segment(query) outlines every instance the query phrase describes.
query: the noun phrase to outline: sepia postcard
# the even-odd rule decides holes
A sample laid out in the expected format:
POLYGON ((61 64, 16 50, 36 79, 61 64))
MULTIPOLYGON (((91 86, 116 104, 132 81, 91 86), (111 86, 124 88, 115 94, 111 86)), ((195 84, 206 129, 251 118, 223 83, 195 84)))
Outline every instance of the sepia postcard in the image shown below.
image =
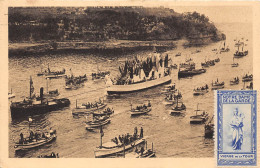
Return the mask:
POLYGON ((51 1, 33 0, 13 1, 0 1, 0 10, 1 72, 0 129, 1 133, 0 148, 0 168, 45 167, 146 167, 152 168, 171 167, 244 167, 259 167, 259 146, 257 142, 259 133, 258 112, 260 36, 260 3, 255 1, 220 1, 88 1, 57 0, 51 1))

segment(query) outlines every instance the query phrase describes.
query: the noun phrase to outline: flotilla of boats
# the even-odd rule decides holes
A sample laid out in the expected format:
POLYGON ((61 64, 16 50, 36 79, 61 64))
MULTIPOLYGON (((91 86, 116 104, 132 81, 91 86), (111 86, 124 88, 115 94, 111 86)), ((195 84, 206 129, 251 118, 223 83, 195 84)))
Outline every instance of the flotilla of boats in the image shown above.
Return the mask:
MULTIPOLYGON (((169 65, 169 61, 168 54, 163 54, 155 53, 149 56, 135 59, 130 61, 126 60, 124 65, 119 67, 120 75, 119 79, 111 80, 109 71, 99 71, 91 75, 93 80, 98 79, 105 79, 107 94, 122 94, 139 91, 151 88, 162 84, 171 83, 171 76, 170 69, 176 69, 178 65, 169 65)), ((126 134, 124 137, 116 137, 110 142, 102 144, 102 137, 104 136, 103 127, 111 122, 111 116, 114 112, 113 108, 109 108, 103 109, 108 105, 99 98, 99 102, 92 103, 88 102, 78 107, 76 99, 76 106, 72 111, 72 115, 84 115, 86 118, 85 125, 85 129, 90 131, 100 129, 101 139, 101 145, 94 150, 95 157, 109 157, 123 153, 124 157, 147 158, 155 156, 154 148, 146 150, 142 147, 138 151, 137 146, 147 143, 146 139, 143 135, 143 128, 138 136, 136 128, 133 135, 126 134), (124 154, 131 149, 137 149, 131 154, 124 154)), ((40 90, 40 96, 35 97, 32 78, 30 76, 30 96, 20 102, 12 102, 10 106, 12 118, 30 116, 37 114, 41 114, 66 107, 70 105, 70 100, 66 98, 56 98, 59 94, 58 90, 47 91, 44 95, 42 87, 40 90)), ((52 130, 39 134, 31 132, 29 138, 24 138, 21 132, 19 142, 15 143, 14 147, 16 151, 22 150, 26 150, 47 144, 55 140, 57 136, 56 130, 52 130)), ((166 95, 165 101, 169 104, 175 106, 170 109, 170 115, 176 116, 183 115, 186 110, 186 107, 182 100, 182 95, 175 84, 166 85, 161 92, 166 95)), ((76 87, 88 80, 86 74, 82 76, 65 76, 65 69, 61 71, 51 71, 48 64, 48 70, 37 74, 37 76, 44 76, 47 78, 65 77, 66 89, 78 88, 76 87)), ((197 104, 196 114, 190 117, 190 124, 201 124, 205 123, 205 138, 212 138, 214 133, 214 124, 212 123, 213 117, 208 121, 209 116, 207 112, 203 110, 199 110, 197 104)), ((191 59, 186 59, 186 63, 179 64, 178 78, 183 78, 207 72, 205 68, 195 69, 195 63, 191 59)), ((146 114, 152 111, 152 106, 150 100, 147 104, 139 105, 134 108, 131 106, 130 115, 134 116, 146 114)), ((193 95, 203 95, 208 93, 209 88, 207 84, 205 86, 199 87, 193 90, 193 95)), ((250 85, 245 87, 248 89, 253 89, 253 75, 246 75, 241 78, 243 82, 250 82, 250 85)), ((205 61, 205 63, 201 63, 202 67, 214 66, 221 59, 217 59, 205 61)), ((224 83, 217 80, 211 84, 213 90, 224 88, 224 83)), ((57 158, 59 154, 51 153, 51 155, 41 155, 40 158, 57 158)), ((239 83, 239 78, 236 77, 230 81, 230 85, 235 85, 239 83)), ((220 53, 230 51, 225 45, 220 49, 220 53)), ((11 89, 10 95, 8 92, 8 98, 14 97, 11 89)), ((247 55, 248 51, 244 51, 242 46, 243 55, 247 55)), ((234 59, 232 67, 238 66, 237 62, 235 66, 234 59)), ((178 53, 174 56, 181 56, 181 53, 178 53)), ((241 53, 237 53, 233 56, 241 55, 241 53)), ((238 49, 243 44, 239 43, 238 49)), ((195 54, 201 51, 196 50, 195 54)), ((216 48, 211 51, 217 51, 216 48)))

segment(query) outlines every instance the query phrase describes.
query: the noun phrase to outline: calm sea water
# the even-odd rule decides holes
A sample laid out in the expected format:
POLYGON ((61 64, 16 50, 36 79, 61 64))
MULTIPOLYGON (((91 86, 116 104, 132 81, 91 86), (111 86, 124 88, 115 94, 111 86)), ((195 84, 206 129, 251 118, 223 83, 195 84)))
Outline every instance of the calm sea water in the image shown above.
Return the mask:
POLYGON ((41 66, 46 69, 49 63, 51 70, 60 70, 64 67, 70 75, 69 69, 71 68, 74 75, 80 75, 87 74, 89 78, 84 87, 77 90, 65 91, 65 82, 64 78, 48 80, 48 86, 49 90, 59 89, 60 97, 68 97, 71 102, 70 107, 60 110, 51 112, 44 115, 32 116, 33 122, 30 129, 37 130, 47 130, 51 127, 57 130, 57 140, 52 143, 29 151, 21 154, 15 154, 13 146, 15 141, 18 141, 20 132, 28 134, 29 129, 27 120, 13 120, 9 117, 10 122, 9 129, 9 153, 10 157, 36 157, 40 155, 50 154, 52 152, 59 153, 60 157, 73 158, 94 158, 94 148, 100 144, 100 135, 98 130, 94 132, 85 131, 84 118, 73 118, 71 111, 75 106, 76 98, 79 104, 89 102, 97 101, 100 97, 104 97, 109 107, 114 107, 115 113, 111 118, 111 124, 104 127, 104 133, 103 142, 106 142, 118 135, 129 133, 132 134, 135 126, 144 128, 144 135, 148 137, 148 147, 151 147, 152 141, 156 152, 156 156, 161 158, 172 157, 213 157, 214 153, 214 139, 204 139, 204 125, 190 125, 189 119, 199 103, 199 108, 205 110, 212 116, 214 112, 214 95, 213 90, 202 96, 193 97, 192 89, 208 84, 217 79, 225 82, 225 89, 239 89, 243 88, 243 83, 233 86, 229 86, 229 81, 234 77, 238 76, 241 78, 244 74, 253 72, 252 62, 253 58, 251 25, 243 24, 223 24, 217 27, 227 35, 226 43, 231 50, 228 52, 216 55, 212 49, 221 47, 219 42, 202 47, 184 49, 180 44, 176 50, 167 51, 174 63, 178 64, 184 62, 187 57, 191 57, 199 69, 200 63, 207 59, 214 59, 218 56, 221 60, 215 66, 208 68, 206 73, 190 78, 178 79, 177 74, 178 70, 173 70, 172 75, 172 80, 183 95, 183 101, 187 108, 185 116, 181 117, 170 116, 168 111, 170 107, 163 104, 165 96, 160 94, 162 86, 137 93, 122 95, 115 97, 106 97, 105 84, 103 80, 91 81, 90 74, 98 69, 103 70, 109 70, 114 77, 118 74, 118 66, 126 60, 126 58, 130 59, 137 55, 147 55, 152 51, 140 51, 133 53, 128 53, 119 55, 105 54, 71 54, 34 56, 26 57, 11 57, 9 60, 9 86, 16 96, 12 101, 18 101, 22 100, 29 95, 29 82, 30 76, 32 76, 36 93, 39 93, 40 86, 46 88, 47 83, 44 77, 37 77, 37 72, 39 72, 41 66), (234 39, 243 37, 248 40, 248 45, 249 55, 243 58, 234 60, 239 63, 239 67, 234 68, 230 67, 233 62, 233 55, 236 49, 234 46, 234 39), (151 100, 153 108, 151 112, 147 115, 132 118, 129 112, 130 104, 141 104, 147 100, 151 100), (182 57, 175 57, 176 52, 182 52, 182 57), (201 49, 201 53, 190 54, 197 49, 201 49))

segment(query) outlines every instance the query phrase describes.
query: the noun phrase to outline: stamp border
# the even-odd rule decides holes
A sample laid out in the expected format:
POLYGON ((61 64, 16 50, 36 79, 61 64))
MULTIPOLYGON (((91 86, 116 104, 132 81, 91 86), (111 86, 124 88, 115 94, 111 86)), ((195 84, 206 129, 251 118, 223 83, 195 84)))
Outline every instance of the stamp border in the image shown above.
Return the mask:
MULTIPOLYGON (((215 146, 216 154, 215 152, 215 157, 217 160, 217 166, 256 166, 257 164, 257 91, 255 90, 247 90, 249 91, 241 90, 236 90, 238 91, 230 90, 219 90, 215 92, 216 96, 216 104, 215 104, 217 108, 215 108, 217 114, 215 115, 217 118, 215 121, 217 127, 215 130, 217 140, 217 144, 215 146), (252 103, 250 103, 252 105, 251 108, 251 139, 252 143, 251 152, 247 153, 238 153, 241 154, 252 154, 254 155, 254 159, 250 159, 244 160, 246 159, 240 160, 231 160, 219 159, 219 154, 234 154, 231 152, 227 153, 223 153, 223 128, 222 124, 223 118, 223 104, 232 104, 230 103, 223 103, 222 100, 222 96, 223 94, 236 95, 234 94, 247 95, 251 95, 253 99, 252 103)), ((248 103, 232 103, 235 104, 248 104, 248 103)))

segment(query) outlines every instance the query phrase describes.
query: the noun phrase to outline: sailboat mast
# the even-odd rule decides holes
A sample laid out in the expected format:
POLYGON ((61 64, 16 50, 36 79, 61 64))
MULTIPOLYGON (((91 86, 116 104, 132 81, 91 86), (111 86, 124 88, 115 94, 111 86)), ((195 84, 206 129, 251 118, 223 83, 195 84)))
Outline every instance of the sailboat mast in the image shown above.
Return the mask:
POLYGON ((30 98, 29 96, 30 100, 32 96, 32 77, 30 75, 30 88, 29 90, 30 94, 30 98))
POLYGON ((197 117, 198 107, 198 103, 197 106, 196 115, 197 117))
POLYGON ((48 95, 48 78, 46 78, 46 89, 48 95))

